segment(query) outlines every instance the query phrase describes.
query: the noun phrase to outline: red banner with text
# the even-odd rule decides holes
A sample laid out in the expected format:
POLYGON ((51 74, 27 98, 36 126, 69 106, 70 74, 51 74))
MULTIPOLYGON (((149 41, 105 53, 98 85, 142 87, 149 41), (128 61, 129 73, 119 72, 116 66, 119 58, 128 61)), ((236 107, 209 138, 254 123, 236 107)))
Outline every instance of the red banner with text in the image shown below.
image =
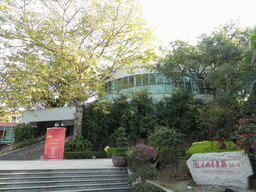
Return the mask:
POLYGON ((64 148, 65 138, 66 128, 62 128, 64 127, 60 128, 47 128, 46 139, 45 143, 44 154, 43 159, 63 159, 64 148))

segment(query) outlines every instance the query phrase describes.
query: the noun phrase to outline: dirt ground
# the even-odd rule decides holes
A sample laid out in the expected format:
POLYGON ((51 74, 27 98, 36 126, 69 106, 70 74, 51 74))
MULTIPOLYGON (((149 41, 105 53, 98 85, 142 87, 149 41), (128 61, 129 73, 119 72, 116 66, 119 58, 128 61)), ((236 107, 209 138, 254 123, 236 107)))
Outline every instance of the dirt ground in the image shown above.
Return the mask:
MULTIPOLYGON (((159 174, 158 180, 153 181, 155 182, 166 188, 170 189, 176 192, 185 192, 189 191, 198 192, 224 192, 224 190, 221 191, 220 189, 212 189, 204 187, 205 188, 194 186, 192 190, 188 190, 187 187, 191 182, 193 182, 192 178, 187 175, 185 171, 178 174, 179 173, 174 173, 171 169, 167 168, 162 168, 158 170, 158 176, 159 174)), ((256 192, 256 185, 253 184, 251 190, 243 190, 243 192, 251 192, 256 192)), ((236 190, 234 191, 241 192, 242 192, 241 190, 236 190)))

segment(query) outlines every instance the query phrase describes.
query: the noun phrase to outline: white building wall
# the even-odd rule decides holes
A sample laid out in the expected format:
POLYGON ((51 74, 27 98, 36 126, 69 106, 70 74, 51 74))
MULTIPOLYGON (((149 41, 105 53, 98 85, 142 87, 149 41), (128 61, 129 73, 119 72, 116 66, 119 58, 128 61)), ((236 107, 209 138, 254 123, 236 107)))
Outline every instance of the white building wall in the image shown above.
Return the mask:
POLYGON ((75 107, 58 107, 60 108, 42 109, 27 111, 25 111, 23 115, 21 117, 20 123, 40 122, 45 121, 73 121, 75 117, 75 107))

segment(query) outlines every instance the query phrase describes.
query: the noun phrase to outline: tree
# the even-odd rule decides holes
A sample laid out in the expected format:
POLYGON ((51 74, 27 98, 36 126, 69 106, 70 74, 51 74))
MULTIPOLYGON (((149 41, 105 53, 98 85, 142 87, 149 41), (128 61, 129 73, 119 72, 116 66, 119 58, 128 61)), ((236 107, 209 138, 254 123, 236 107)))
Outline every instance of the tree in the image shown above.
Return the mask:
POLYGON ((186 42, 178 40, 171 43, 172 50, 162 58, 160 58, 156 68, 158 71, 167 73, 176 81, 180 79, 180 77, 187 76, 195 82, 200 89, 205 89, 211 91, 213 97, 217 97, 217 90, 225 92, 229 91, 229 94, 234 94, 240 90, 242 84, 240 79, 241 75, 240 71, 243 64, 242 60, 248 41, 248 30, 243 30, 231 23, 223 26, 214 31, 209 35, 204 34, 200 36, 199 42, 196 46, 190 45, 186 42), (202 84, 204 80, 205 84, 202 84))
POLYGON ((32 2, 21 9, 18 7, 13 6, 14 1, 9 0, 5 2, 13 9, 11 10, 5 9, 6 14, 11 23, 9 28, 1 28, 0 37, 6 38, 5 45, 18 44, 21 46, 19 50, 14 52, 9 56, 5 56, 5 72, 1 74, 2 81, 2 85, 1 93, 3 97, 2 101, 12 108, 23 106, 21 107, 31 108, 37 103, 43 103, 51 97, 54 102, 54 95, 62 96, 66 101, 73 102, 76 107, 74 135, 81 131, 82 109, 83 102, 89 98, 104 91, 103 85, 106 81, 117 69, 128 66, 136 60, 142 60, 145 62, 153 58, 154 54, 153 49, 153 45, 149 42, 153 39, 152 32, 147 26, 147 22, 140 16, 140 7, 135 1, 129 0, 109 0, 103 1, 89 0, 85 1, 71 0, 61 0, 55 1, 39 0, 32 2), (37 10, 35 10, 35 4, 32 3, 36 3, 37 10))

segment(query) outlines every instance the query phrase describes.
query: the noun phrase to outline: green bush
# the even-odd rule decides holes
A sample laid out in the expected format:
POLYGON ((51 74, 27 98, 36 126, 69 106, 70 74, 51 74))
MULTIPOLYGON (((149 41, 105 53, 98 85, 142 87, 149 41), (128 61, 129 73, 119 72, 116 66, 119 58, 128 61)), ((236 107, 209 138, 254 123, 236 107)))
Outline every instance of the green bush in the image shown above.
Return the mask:
POLYGON ((199 129, 197 121, 200 115, 199 111, 197 109, 204 105, 203 101, 198 99, 194 99, 194 96, 188 92, 185 92, 180 90, 175 93, 172 94, 172 97, 168 98, 164 98, 159 102, 156 104, 156 108, 155 112, 156 116, 157 124, 161 126, 168 127, 176 129, 183 134, 185 138, 189 138, 204 139, 205 137, 205 133, 199 129))
POLYGON ((89 159, 93 157, 94 155, 97 158, 107 158, 107 154, 106 152, 102 152, 86 151, 83 151, 79 152, 64 152, 64 159, 89 159))
POLYGON ((32 139, 34 140, 26 140, 26 142, 20 144, 14 149, 22 148, 33 145, 37 143, 41 142, 41 141, 37 139, 32 139))
POLYGON ((128 146, 128 141, 126 137, 125 129, 122 127, 120 127, 117 129, 118 133, 118 138, 117 136, 116 143, 119 148, 129 147, 128 146))
POLYGON ((186 151, 186 159, 188 159, 195 153, 202 153, 219 152, 230 152, 237 151, 241 151, 244 149, 235 148, 234 150, 233 148, 236 144, 231 141, 225 141, 223 142, 227 145, 226 150, 222 149, 222 151, 219 146, 219 143, 216 141, 213 142, 213 151, 211 148, 211 142, 209 141, 204 141, 202 142, 197 142, 193 143, 191 147, 186 151))
POLYGON ((65 142, 64 151, 67 152, 74 152, 83 151, 87 151, 91 150, 92 146, 91 142, 87 139, 83 139, 82 135, 80 134, 82 133, 78 133, 77 136, 77 138, 73 141, 70 140, 65 142))
POLYGON ((28 139, 32 139, 34 137, 35 129, 36 128, 32 127, 28 122, 28 124, 22 123, 17 125, 14 132, 14 136, 15 142, 20 142, 28 139))

